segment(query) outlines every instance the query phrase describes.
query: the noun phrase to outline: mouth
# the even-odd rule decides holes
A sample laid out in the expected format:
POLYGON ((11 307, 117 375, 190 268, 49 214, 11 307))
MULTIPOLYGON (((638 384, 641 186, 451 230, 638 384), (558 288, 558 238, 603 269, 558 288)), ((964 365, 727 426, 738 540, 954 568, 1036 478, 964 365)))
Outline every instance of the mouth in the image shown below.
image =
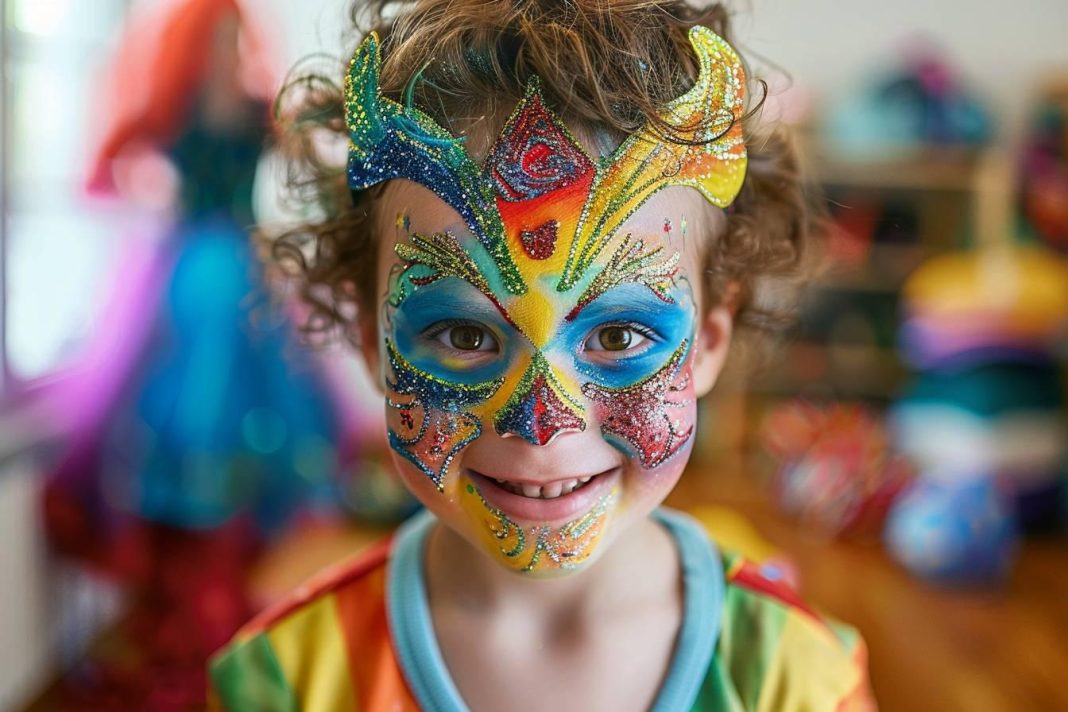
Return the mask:
POLYGON ((597 475, 593 475, 543 484, 524 483, 492 478, 498 486, 516 495, 534 499, 544 499, 549 500, 568 495, 586 486, 597 475))
POLYGON ((478 489, 486 503, 516 520, 542 524, 561 522, 581 516, 595 506, 600 499, 610 493, 620 474, 621 470, 617 467, 591 474, 562 478, 547 482, 538 482, 516 478, 503 478, 468 469, 466 473, 478 489))

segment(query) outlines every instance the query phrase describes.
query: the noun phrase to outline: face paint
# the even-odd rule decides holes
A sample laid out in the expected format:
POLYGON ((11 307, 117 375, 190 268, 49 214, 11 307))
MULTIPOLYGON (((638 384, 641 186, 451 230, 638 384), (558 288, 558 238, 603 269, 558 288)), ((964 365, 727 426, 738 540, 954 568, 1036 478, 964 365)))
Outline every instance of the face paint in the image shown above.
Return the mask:
POLYGON ((496 416, 495 429, 500 434, 515 434, 534 445, 545 445, 557 435, 568 430, 583 430, 586 424, 579 414, 584 410, 584 406, 567 393, 553 374, 552 368, 540 352, 535 352, 529 367, 519 381, 511 396, 496 416))
POLYGON ((558 527, 533 525, 525 528, 488 502, 473 483, 466 481, 461 505, 472 519, 480 524, 478 530, 486 548, 495 553, 507 567, 522 573, 539 573, 562 569, 572 569, 581 565, 593 552, 604 533, 612 506, 619 495, 613 491, 599 499, 591 509, 579 518, 558 527))
POLYGON ((398 354, 391 343, 387 342, 390 368, 395 377, 386 384, 392 394, 387 400, 387 407, 395 413, 401 427, 390 426, 388 432, 391 447, 405 458, 417 466, 441 491, 446 473, 452 460, 462 447, 479 436, 482 423, 467 410, 473 403, 485 400, 499 388, 502 382, 498 380, 476 386, 448 383, 414 367, 398 354))
POLYGON ((634 448, 646 470, 658 467, 678 452, 689 440, 694 430, 694 424, 688 415, 693 397, 690 369, 685 363, 689 344, 684 342, 676 351, 666 365, 652 376, 628 387, 615 389, 588 384, 583 387, 584 394, 596 403, 596 409, 603 433, 621 446, 634 448))
MULTIPOLYGON (((480 167, 467 156, 462 143, 414 107, 397 104, 378 94, 378 37, 368 37, 353 58, 346 84, 346 119, 351 139, 348 180, 354 191, 397 177, 424 184, 462 217, 463 225, 436 226, 429 234, 420 233, 414 204, 397 214, 396 223, 407 235, 398 243, 382 318, 389 438, 394 451, 450 499, 456 496, 487 550, 510 568, 531 573, 576 566, 589 558, 621 500, 616 488, 596 499, 583 514, 562 524, 520 522, 489 502, 476 482, 453 462, 486 431, 544 448, 563 433, 593 431, 648 470, 659 467, 683 449, 693 433, 693 398, 688 357, 696 311, 688 283, 678 278, 680 255, 667 249, 665 236, 629 234, 619 228, 656 192, 669 185, 693 186, 713 205, 728 205, 741 186, 746 158, 739 119, 744 105, 744 78, 739 61, 727 44, 703 27, 690 32, 701 70, 692 90, 665 106, 661 118, 685 140, 666 142, 650 129, 634 133, 608 158, 594 161, 546 107, 535 79, 480 167)), ((671 218, 664 221, 663 234, 671 233, 671 218)))

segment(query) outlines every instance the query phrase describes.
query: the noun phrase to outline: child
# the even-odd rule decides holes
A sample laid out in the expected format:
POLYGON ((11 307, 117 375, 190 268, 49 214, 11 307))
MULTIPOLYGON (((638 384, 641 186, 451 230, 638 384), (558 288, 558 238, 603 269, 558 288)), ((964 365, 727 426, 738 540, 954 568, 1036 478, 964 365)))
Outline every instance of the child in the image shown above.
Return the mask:
POLYGON ((810 221, 787 144, 776 135, 752 141, 742 64, 726 41, 726 14, 719 4, 699 9, 674 1, 473 2, 422 0, 376 13, 378 32, 365 36, 349 66, 342 98, 319 79, 290 129, 307 156, 324 219, 283 236, 273 254, 297 270, 324 323, 348 329, 383 387, 389 440, 397 473, 428 511, 405 524, 393 539, 320 577, 248 625, 212 663, 212 702, 227 709, 392 710, 830 710, 870 708, 862 645, 854 633, 822 620, 752 566, 719 551, 693 519, 658 507, 678 480, 693 444, 697 399, 712 388, 726 356, 733 328, 755 322, 754 283, 796 267, 810 221), (345 132, 350 147, 345 179, 319 153, 322 127, 345 132))

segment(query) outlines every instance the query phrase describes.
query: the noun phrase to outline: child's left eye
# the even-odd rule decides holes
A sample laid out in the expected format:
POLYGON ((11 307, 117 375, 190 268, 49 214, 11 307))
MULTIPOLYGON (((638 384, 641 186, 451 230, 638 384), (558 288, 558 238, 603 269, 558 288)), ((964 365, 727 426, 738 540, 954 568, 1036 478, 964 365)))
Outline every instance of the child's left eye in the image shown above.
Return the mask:
POLYGON ((633 352, 646 342, 651 340, 652 336, 648 331, 634 324, 607 324, 594 329, 585 342, 584 347, 586 351, 609 352, 619 353, 626 352, 633 352))

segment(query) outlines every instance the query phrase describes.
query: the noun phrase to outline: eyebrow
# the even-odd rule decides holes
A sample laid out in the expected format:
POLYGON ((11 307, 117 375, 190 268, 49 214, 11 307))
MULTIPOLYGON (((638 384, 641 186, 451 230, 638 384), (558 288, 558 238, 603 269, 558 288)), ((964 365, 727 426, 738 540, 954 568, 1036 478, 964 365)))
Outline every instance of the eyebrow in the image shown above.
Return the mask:
POLYGON ((441 231, 428 236, 417 233, 410 234, 407 242, 398 242, 393 249, 397 255, 410 266, 417 264, 425 266, 437 273, 431 281, 445 277, 456 277, 469 283, 492 300, 497 301, 490 288, 488 280, 475 260, 461 244, 456 235, 449 231, 441 231))
POLYGON ((660 301, 671 304, 676 302, 670 294, 681 257, 680 253, 666 254, 663 246, 646 250, 644 241, 627 234, 609 259, 607 263, 583 292, 576 305, 566 316, 565 321, 573 321, 585 308, 608 293, 629 285, 646 286, 660 301))
MULTIPOLYGON (((405 270, 417 264, 431 269, 435 275, 425 278, 408 277, 410 281, 420 288, 426 288, 443 279, 454 278, 469 284, 489 300, 495 308, 497 313, 510 325, 520 331, 493 289, 478 263, 453 232, 446 230, 428 236, 417 233, 410 234, 407 242, 399 242, 394 247, 394 252, 407 264, 405 270)), ((460 309, 469 309, 469 304, 460 309)))
POLYGON ((579 321, 582 316, 595 311, 599 317, 615 313, 628 314, 636 318, 641 315, 645 315, 654 320, 662 318, 667 311, 675 311, 670 308, 679 304, 676 299, 665 299, 645 288, 640 283, 630 282, 615 286, 596 296, 592 301, 575 307, 567 319, 568 324, 579 321))

